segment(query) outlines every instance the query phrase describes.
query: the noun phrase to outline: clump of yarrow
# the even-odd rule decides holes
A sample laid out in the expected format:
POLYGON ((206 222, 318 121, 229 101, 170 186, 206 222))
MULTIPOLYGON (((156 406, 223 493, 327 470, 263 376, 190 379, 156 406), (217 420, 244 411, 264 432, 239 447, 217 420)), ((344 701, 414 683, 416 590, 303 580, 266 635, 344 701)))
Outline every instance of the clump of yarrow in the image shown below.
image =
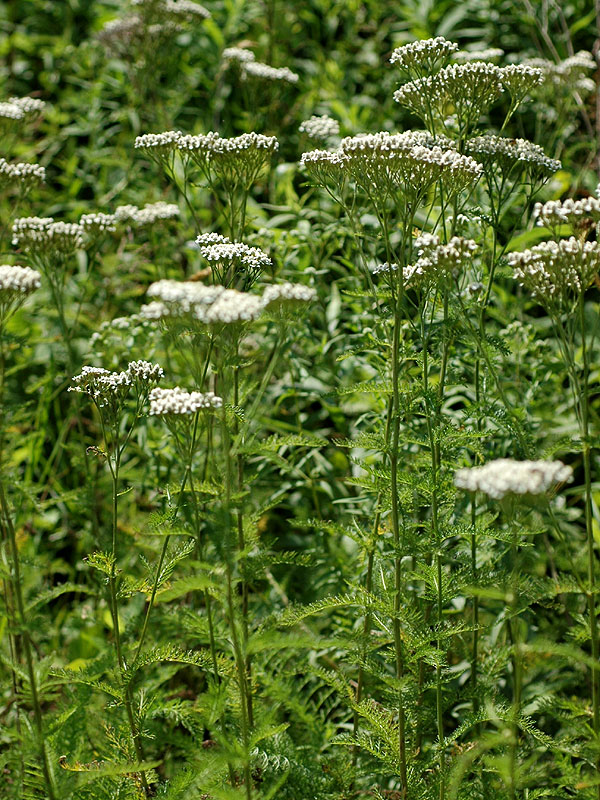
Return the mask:
POLYGON ((558 90, 566 90, 584 92, 590 92, 595 90, 595 81, 588 76, 598 68, 592 53, 585 51, 580 51, 557 63, 545 59, 535 58, 526 60, 525 65, 539 70, 541 74, 540 88, 549 93, 558 90))
POLYGON ((84 228, 81 224, 56 221, 52 218, 24 217, 15 220, 12 227, 12 244, 29 254, 41 263, 56 259, 64 259, 77 250, 84 248, 87 241, 84 228))
POLYGON ((596 277, 600 268, 600 247, 597 241, 581 241, 573 236, 559 241, 551 241, 543 242, 527 250, 508 254, 509 265, 514 268, 514 277, 520 285, 529 290, 532 296, 550 311, 564 306, 580 298, 596 277))
POLYGON ((545 494, 555 486, 572 480, 572 468, 559 461, 518 461, 506 458, 502 458, 487 463, 481 466, 460 469, 455 472, 454 483, 458 488, 471 492, 480 492, 495 500, 501 500, 506 497, 533 496, 545 494))
POLYGON ((517 166, 541 176, 553 174, 561 168, 561 162, 546 155, 542 147, 525 139, 514 139, 488 134, 467 140, 464 150, 486 167, 497 166, 505 176, 517 166))
POLYGON ((241 242, 233 242, 227 237, 214 233, 200 234, 195 241, 201 256, 208 261, 218 282, 227 286, 231 284, 240 275, 245 279, 243 284, 247 287, 253 283, 264 269, 272 265, 270 257, 259 248, 249 246, 241 242))
POLYGON ((46 174, 44 166, 22 162, 10 163, 3 158, 0 158, 0 187, 5 189, 11 186, 16 186, 22 192, 26 192, 35 186, 45 181, 46 174))
POLYGON ((302 122, 299 127, 299 132, 304 134, 310 139, 323 142, 338 135, 340 131, 340 126, 338 121, 327 115, 323 115, 319 116, 313 115, 309 119, 302 122))
POLYGON ((279 147, 277 138, 253 132, 230 138, 221 137, 217 132, 212 131, 206 134, 184 134, 180 131, 167 131, 159 134, 142 134, 135 139, 135 148, 143 152, 150 158, 168 169, 172 171, 175 155, 179 154, 186 165, 190 160, 197 165, 209 181, 216 180, 220 181, 232 189, 239 187, 247 191, 279 147))
POLYGON ((211 16, 210 11, 200 4, 189 0, 132 0, 132 5, 137 8, 142 12, 150 13, 158 18, 162 20, 170 20, 199 21, 207 19, 211 16))
POLYGON ((542 78, 540 69, 518 65, 503 67, 484 61, 471 61, 463 64, 452 64, 443 68, 434 74, 427 74, 403 85, 394 94, 394 99, 421 118, 427 127, 431 127, 436 119, 444 125, 450 114, 454 120, 454 126, 461 134, 467 132, 475 126, 483 113, 499 99, 505 90, 511 95, 511 103, 513 110, 542 78))
POLYGON ((189 322, 204 326, 242 324, 257 320, 264 311, 275 312, 284 308, 291 309, 315 299, 316 293, 313 288, 290 283, 268 286, 261 295, 229 289, 219 285, 208 286, 194 281, 179 281, 163 279, 150 285, 147 294, 154 300, 141 308, 140 313, 146 319, 176 320, 184 318, 189 322))
POLYGON ((416 41, 394 49, 389 62, 407 76, 414 78, 419 78, 435 71, 448 62, 450 56, 458 50, 458 44, 447 40, 442 35, 434 38, 416 41))
POLYGON ((255 54, 249 49, 242 47, 228 47, 223 50, 222 55, 222 60, 229 64, 234 63, 238 65, 252 61, 255 61, 255 54))
POLYGON ((579 234, 586 234, 593 225, 600 222, 600 199, 590 196, 577 200, 569 198, 563 201, 549 201, 545 203, 535 203, 533 215, 537 225, 549 228, 556 234, 561 225, 569 225, 579 234))
POLYGON ((190 392, 179 387, 175 387, 171 389, 157 387, 151 390, 149 397, 150 405, 149 415, 163 417, 192 415, 201 410, 208 410, 221 408, 223 404, 223 399, 212 392, 203 393, 196 391, 190 392))
MULTIPOLYGON (((404 287, 408 289, 426 289, 456 275, 471 264, 474 255, 478 248, 475 241, 461 237, 453 237, 446 243, 442 244, 438 235, 430 234, 423 234, 416 238, 414 245, 418 258, 414 263, 404 266, 402 270, 403 282, 404 287)), ((392 281, 400 274, 398 264, 385 262, 371 268, 372 273, 383 275, 392 281)))
POLYGON ((254 60, 241 61, 241 75, 244 80, 254 79, 259 81, 276 82, 291 84, 296 84, 299 79, 299 75, 291 70, 287 67, 276 68, 264 63, 258 62, 254 60))
POLYGON ((40 273, 30 268, 16 265, 0 265, 0 324, 4 324, 8 317, 20 307, 27 297, 41 286, 41 278, 40 273))
POLYGON ((150 392, 163 377, 164 373, 160 365, 141 360, 128 363, 127 369, 117 372, 98 367, 84 366, 80 374, 74 377, 68 391, 86 394, 103 414, 101 415, 113 424, 117 423, 128 401, 133 400, 136 405, 136 415, 147 400, 150 392))
POLYGON ((340 152, 344 156, 343 167, 349 177, 367 192, 371 193, 372 186, 376 185, 380 193, 395 192, 400 188, 406 201, 419 199, 438 181, 443 180, 446 195, 453 195, 474 184, 482 173, 482 166, 469 156, 461 154, 453 148, 439 145, 427 131, 409 131, 399 134, 392 134, 385 132, 344 138, 340 145, 340 152))
POLYGON ((8 103, 17 106, 22 112, 26 121, 31 121, 37 118, 44 110, 46 103, 40 99, 28 97, 21 97, 13 96, 8 99, 8 103))
POLYGON ((134 228, 140 228, 152 225, 159 221, 168 220, 178 218, 180 214, 180 210, 178 205, 161 201, 147 204, 142 208, 130 204, 117 207, 114 213, 114 217, 116 222, 124 223, 134 228))
POLYGON ((452 56, 453 60, 462 63, 474 61, 493 61, 502 58, 504 55, 504 51, 499 48, 487 48, 483 50, 460 50, 453 53, 452 56))

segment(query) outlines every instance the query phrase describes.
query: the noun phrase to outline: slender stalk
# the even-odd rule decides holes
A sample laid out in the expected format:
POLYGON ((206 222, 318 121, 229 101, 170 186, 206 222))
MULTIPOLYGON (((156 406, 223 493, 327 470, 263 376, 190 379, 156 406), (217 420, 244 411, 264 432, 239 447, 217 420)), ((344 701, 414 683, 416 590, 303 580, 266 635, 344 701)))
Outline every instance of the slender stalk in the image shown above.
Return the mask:
MULTIPOLYGON (((127 665, 123 656, 119 622, 116 577, 117 544, 118 532, 117 526, 118 518, 118 485, 120 465, 123 448, 118 443, 118 430, 113 441, 117 442, 115 453, 114 465, 108 460, 112 481, 112 534, 111 567, 109 578, 109 592, 116 653, 120 671, 123 694, 123 699, 132 739, 137 759, 141 764, 144 760, 143 743, 134 717, 131 684, 125 682, 125 676, 127 665)), ((150 796, 150 791, 145 771, 140 771, 140 779, 145 796, 150 796)))
MULTIPOLYGON (((582 291, 579 301, 579 316, 582 350, 582 356, 583 368, 581 392, 581 433, 585 488, 585 515, 587 539, 588 571, 588 606, 592 660, 597 664, 599 655, 599 644, 595 596, 596 586, 592 504, 591 451, 589 436, 589 359, 587 349, 584 295, 582 291)), ((597 670, 592 670, 591 676, 593 717, 593 728, 597 746, 600 740, 600 677, 597 670)), ((600 755, 596 761, 596 769, 600 774, 600 755)), ((597 788, 598 799, 600 797, 600 784, 597 788)))
MULTIPOLYGON (((400 512, 398 494, 398 459, 400 424, 400 398, 399 394, 401 309, 402 293, 399 293, 396 303, 393 333, 392 362, 393 415, 392 424, 392 446, 390 456, 392 508, 392 522, 395 552, 394 567, 395 584, 394 593, 394 616, 393 625, 396 662, 396 679, 401 682, 404 676, 404 660, 399 613, 400 612, 402 585, 402 560, 400 552, 401 543, 400 534, 400 512)), ((399 689, 398 708, 399 753, 403 797, 407 797, 406 719, 402 691, 399 689)))
POLYGON ((13 582, 13 588, 19 622, 22 631, 21 638, 26 665, 34 715, 34 723, 37 736, 37 744, 42 764, 45 786, 48 800, 58 800, 53 773, 45 740, 42 712, 38 685, 34 667, 31 642, 27 624, 23 594, 19 555, 15 531, 5 493, 4 482, 0 479, 0 504, 9 541, 12 562, 13 582))
POLYGON ((225 489, 226 541, 227 551, 226 558, 227 580, 227 607, 241 700, 240 705, 240 712, 244 753, 244 776, 246 800, 252 800, 252 786, 249 757, 248 689, 246 664, 243 649, 238 631, 233 591, 233 574, 230 541, 232 531, 231 498, 233 482, 233 467, 231 453, 231 444, 226 415, 226 410, 224 405, 223 410, 223 441, 225 460, 225 489))

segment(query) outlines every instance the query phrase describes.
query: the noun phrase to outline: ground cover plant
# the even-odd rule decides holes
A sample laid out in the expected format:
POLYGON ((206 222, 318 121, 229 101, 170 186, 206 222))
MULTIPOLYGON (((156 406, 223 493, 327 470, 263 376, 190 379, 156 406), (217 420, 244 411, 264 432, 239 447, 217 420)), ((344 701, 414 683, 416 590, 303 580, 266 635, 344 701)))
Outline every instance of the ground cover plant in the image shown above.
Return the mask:
POLYGON ((598 394, 600 167, 599 17, 591 2, 491 0, 413 2, 312 0, 65 2, 19 1, 1 6, 0 258, 0 797, 4 800, 137 800, 144 798, 223 800, 455 800, 600 798, 600 724, 598 394))

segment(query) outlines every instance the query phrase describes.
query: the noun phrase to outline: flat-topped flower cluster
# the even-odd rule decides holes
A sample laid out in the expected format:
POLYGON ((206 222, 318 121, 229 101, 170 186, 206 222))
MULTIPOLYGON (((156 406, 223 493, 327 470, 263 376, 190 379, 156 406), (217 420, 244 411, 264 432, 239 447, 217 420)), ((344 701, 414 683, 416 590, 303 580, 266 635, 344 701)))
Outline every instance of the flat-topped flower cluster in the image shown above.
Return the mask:
POLYGON ((512 139, 489 134, 467 140, 465 147, 465 151, 484 164, 497 164, 505 171, 509 171, 514 165, 518 164, 531 167, 544 173, 553 174, 561 168, 561 161, 548 157, 541 146, 522 138, 512 139))
POLYGON ((129 362, 127 369, 119 372, 113 371, 98 367, 84 366, 80 374, 72 378, 73 385, 67 390, 88 395, 99 408, 106 408, 110 411, 117 412, 121 407, 130 393, 133 393, 138 401, 147 397, 151 389, 156 384, 163 378, 164 374, 161 366, 142 360, 129 362))
POLYGON ((44 167, 40 165, 22 162, 10 163, 3 158, 0 158, 0 186, 5 187, 11 184, 19 185, 23 189, 28 189, 44 181, 46 176, 46 172, 44 167))
POLYGON ((500 500, 507 496, 539 495, 544 494, 558 484, 570 481, 572 477, 572 468, 559 461, 516 461, 512 459, 501 458, 477 467, 459 469, 455 474, 455 484, 458 488, 473 492, 479 491, 496 500, 500 500))
POLYGON ((590 285, 597 275, 600 268, 600 244, 596 241, 582 242, 575 237, 559 240, 543 242, 525 251, 509 253, 508 257, 509 263, 514 269, 514 276, 517 281, 531 292, 532 296, 548 307, 580 296, 590 285))
MULTIPOLYGON (((408 289, 425 288, 455 274, 463 267, 469 264, 478 248, 476 241, 460 237, 453 237, 446 243, 442 244, 439 235, 425 233, 416 238, 414 245, 418 258, 416 262, 404 266, 402 271, 404 287, 408 289)), ((398 264, 385 262, 371 268, 372 274, 390 274, 398 272, 398 264)))
POLYGON ((200 410, 220 409, 223 404, 223 399, 212 392, 203 393, 196 391, 190 392, 179 387, 170 389, 155 387, 149 394, 150 406, 149 415, 154 416, 176 416, 193 414, 200 410))
POLYGON ((316 297, 316 291, 309 287, 288 283, 266 287, 262 296, 217 285, 209 286, 192 281, 179 281, 164 279, 149 285, 148 296, 156 299, 141 308, 140 314, 147 319, 163 319, 187 317, 204 325, 223 325, 250 322, 258 319, 265 310, 272 310, 277 306, 312 302, 316 297))

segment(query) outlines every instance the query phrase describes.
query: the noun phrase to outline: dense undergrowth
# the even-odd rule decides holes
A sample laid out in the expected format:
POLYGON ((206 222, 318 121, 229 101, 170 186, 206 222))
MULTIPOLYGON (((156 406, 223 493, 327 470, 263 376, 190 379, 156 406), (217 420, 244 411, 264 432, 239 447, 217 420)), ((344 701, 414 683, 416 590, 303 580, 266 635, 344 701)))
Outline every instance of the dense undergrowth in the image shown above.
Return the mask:
POLYGON ((600 798, 600 671, 597 610, 600 497, 597 480, 599 271, 597 12, 590 2, 491 0, 414 2, 303 0, 78 2, 17 1, 0 6, 0 137, 0 508, 2 601, 0 607, 0 797, 61 799, 423 800, 600 798))

